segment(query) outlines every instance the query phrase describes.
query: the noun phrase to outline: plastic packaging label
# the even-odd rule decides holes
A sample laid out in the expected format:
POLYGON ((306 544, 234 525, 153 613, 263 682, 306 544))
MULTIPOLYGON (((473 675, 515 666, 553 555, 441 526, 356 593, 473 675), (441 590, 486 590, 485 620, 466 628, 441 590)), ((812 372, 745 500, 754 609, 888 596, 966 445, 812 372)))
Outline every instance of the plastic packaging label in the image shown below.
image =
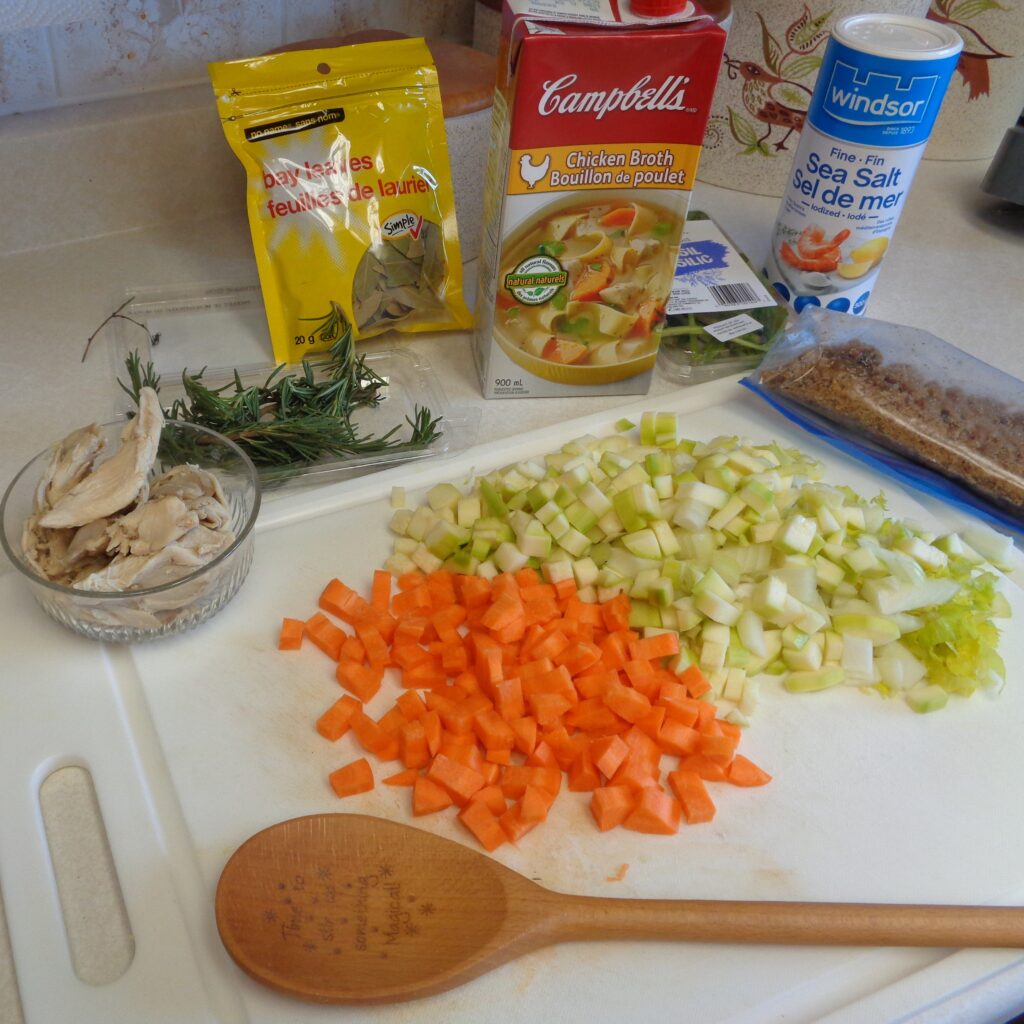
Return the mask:
MULTIPOLYGON (((677 260, 675 275, 667 307, 668 314, 715 313, 776 306, 775 299, 712 220, 687 220, 677 260)), ((718 340, 728 340, 711 331, 718 340)), ((728 337, 735 337, 748 331, 744 330, 728 337)), ((717 324, 720 329, 731 320, 717 324)), ((754 321, 756 327, 747 329, 758 329, 761 325, 754 321)))

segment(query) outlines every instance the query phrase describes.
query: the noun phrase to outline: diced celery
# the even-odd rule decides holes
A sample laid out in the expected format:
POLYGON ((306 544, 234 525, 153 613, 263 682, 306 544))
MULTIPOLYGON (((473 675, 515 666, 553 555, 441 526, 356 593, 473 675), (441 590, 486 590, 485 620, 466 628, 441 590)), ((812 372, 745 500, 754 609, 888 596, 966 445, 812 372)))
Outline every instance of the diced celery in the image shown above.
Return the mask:
POLYGON ((406 508, 402 508, 395 511, 392 515, 389 524, 390 530, 401 537, 406 536, 408 526, 412 519, 414 514, 412 510, 406 508))
POLYGON ((899 628, 887 618, 877 615, 844 612, 833 615, 833 628, 844 637, 844 645, 847 636, 868 638, 876 647, 899 639, 899 628))
POLYGON ((651 559, 661 559, 662 553, 656 535, 652 529, 642 529, 622 536, 621 541, 625 548, 635 556, 651 559))
POLYGON ((391 509, 406 509, 407 505, 406 491, 404 487, 396 486, 391 488, 390 499, 391 509))
POLYGON ((570 528, 560 535, 557 539, 559 546, 575 558, 581 557, 587 552, 590 547, 590 542, 585 535, 570 527, 570 528))
POLYGON ((833 687, 843 682, 844 676, 843 669, 837 666, 828 666, 817 670, 790 672, 783 682, 784 688, 791 692, 814 692, 833 687))
POLYGON ((573 564, 573 570, 576 582, 578 587, 592 586, 596 584, 599 576, 599 568, 590 557, 576 560, 573 564))
POLYGON ((431 509, 437 512, 445 508, 454 508, 461 496, 459 490, 453 485, 449 483, 438 483, 427 492, 427 499, 431 509))
POLYGON ((933 684, 918 684, 910 689, 905 695, 905 699, 908 705, 917 713, 928 713, 945 707, 948 701, 949 693, 940 686, 933 684))
POLYGON ((507 514, 507 508, 503 499, 495 487, 484 477, 480 482, 481 495, 486 506, 489 514, 493 516, 501 517, 507 514))
POLYGON ((694 595, 695 607, 705 616, 715 622, 727 625, 733 625, 740 617, 741 609, 710 590, 706 590, 694 595))

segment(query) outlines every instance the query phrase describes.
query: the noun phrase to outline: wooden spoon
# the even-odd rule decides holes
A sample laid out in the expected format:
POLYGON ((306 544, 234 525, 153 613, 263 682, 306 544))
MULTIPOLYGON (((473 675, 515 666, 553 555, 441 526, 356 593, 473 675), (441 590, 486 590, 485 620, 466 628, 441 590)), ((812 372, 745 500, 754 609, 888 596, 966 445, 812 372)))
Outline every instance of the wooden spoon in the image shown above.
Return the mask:
POLYGON ((325 1003, 383 1003, 410 999, 448 990, 527 952, 562 941, 651 939, 743 943, 964 947, 1024 947, 1024 908, 694 900, 639 900, 573 896, 551 892, 473 849, 414 828, 361 814, 318 814, 281 822, 252 836, 232 855, 221 876, 216 893, 216 918, 222 940, 236 963, 252 977, 283 993, 325 1003))

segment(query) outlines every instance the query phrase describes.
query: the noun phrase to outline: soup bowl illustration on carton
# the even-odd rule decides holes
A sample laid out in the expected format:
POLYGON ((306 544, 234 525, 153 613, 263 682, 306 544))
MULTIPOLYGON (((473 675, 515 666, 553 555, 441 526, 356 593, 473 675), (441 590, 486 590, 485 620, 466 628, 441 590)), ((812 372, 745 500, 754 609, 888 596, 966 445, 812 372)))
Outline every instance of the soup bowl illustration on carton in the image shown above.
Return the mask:
POLYGON ((494 338, 511 361, 544 380, 567 384, 609 384, 640 374, 654 365, 665 304, 671 285, 682 222, 680 214, 651 201, 642 190, 597 192, 589 200, 577 194, 550 203, 526 219, 506 240, 495 303, 494 338))

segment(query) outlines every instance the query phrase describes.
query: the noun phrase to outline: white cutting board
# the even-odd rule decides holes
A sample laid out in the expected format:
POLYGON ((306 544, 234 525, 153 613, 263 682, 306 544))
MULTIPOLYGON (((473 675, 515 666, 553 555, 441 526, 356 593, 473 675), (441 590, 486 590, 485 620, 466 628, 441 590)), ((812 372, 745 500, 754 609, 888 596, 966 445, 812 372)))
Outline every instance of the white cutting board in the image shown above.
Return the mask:
MULTIPOLYGON (((367 1009, 325 1008, 298 1003, 267 991, 235 969, 218 942, 212 910, 214 887, 227 856, 249 835, 281 819, 323 811, 365 812, 408 821, 409 791, 386 788, 341 802, 328 790, 327 772, 359 755, 350 736, 331 746, 313 731, 314 720, 339 694, 330 663, 316 648, 279 654, 275 644, 282 615, 307 618, 332 575, 362 590, 389 552, 390 487, 404 485, 415 502, 427 486, 552 450, 583 432, 607 432, 621 414, 636 420, 644 407, 679 411, 682 435, 706 439, 725 432, 795 445, 825 461, 827 478, 870 495, 884 487, 895 513, 942 526, 902 490, 799 432, 730 380, 639 403, 474 449, 453 457, 275 499, 261 516, 254 569, 238 596, 215 620, 184 636, 149 645, 103 648, 53 625, 26 597, 12 573, 0 578, 2 674, 0 681, 0 875, 27 1024, 214 1021, 442 1021, 447 1022, 568 1021, 881 1021, 914 1016, 951 1020, 966 997, 979 1020, 987 997, 1024 975, 1024 955, 1016 952, 762 948, 679 944, 574 944, 539 952, 448 994, 405 1005, 367 1009), (92 772, 136 944, 135 960, 119 981, 98 988, 81 984, 71 970, 36 797, 39 784, 54 767, 80 763, 92 772)), ((769 689, 740 748, 776 777, 764 790, 715 786, 715 821, 664 838, 594 830, 584 794, 563 794, 546 824, 498 859, 553 889, 603 896, 962 902, 1012 902, 1024 899, 1024 760, 1019 753, 1024 714, 1024 633, 1017 624, 1002 637, 1010 684, 996 700, 982 695, 927 717, 848 688, 800 697, 769 689), (606 881, 623 862, 631 865, 624 881, 606 881)), ((468 838, 451 817, 433 816, 417 824, 462 842, 468 838)), ((1024 592, 1009 584, 1016 623, 1024 623, 1024 592)))

